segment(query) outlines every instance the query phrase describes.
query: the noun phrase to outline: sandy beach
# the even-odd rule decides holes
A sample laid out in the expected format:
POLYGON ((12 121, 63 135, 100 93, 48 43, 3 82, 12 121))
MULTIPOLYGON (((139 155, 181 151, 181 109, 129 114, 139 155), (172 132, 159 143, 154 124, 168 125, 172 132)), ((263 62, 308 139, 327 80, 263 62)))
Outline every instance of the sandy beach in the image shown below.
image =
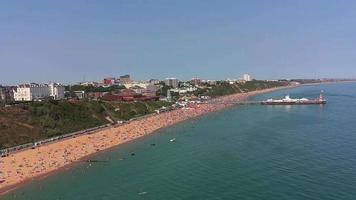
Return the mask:
MULTIPOLYGON (((84 159, 85 157, 95 153, 152 133, 159 129, 211 112, 217 111, 231 106, 231 104, 225 104, 200 104, 192 106, 191 109, 179 109, 164 113, 159 114, 144 118, 116 127, 114 127, 88 135, 84 135, 49 144, 32 149, 27 150, 11 154, 7 157, 1 158, 0 163, 0 194, 3 194, 35 178, 42 177, 84 159)), ((281 87, 240 94, 236 94, 228 96, 220 97, 219 100, 228 102, 234 100, 245 100, 250 97, 259 94, 287 88, 288 87, 281 87)))

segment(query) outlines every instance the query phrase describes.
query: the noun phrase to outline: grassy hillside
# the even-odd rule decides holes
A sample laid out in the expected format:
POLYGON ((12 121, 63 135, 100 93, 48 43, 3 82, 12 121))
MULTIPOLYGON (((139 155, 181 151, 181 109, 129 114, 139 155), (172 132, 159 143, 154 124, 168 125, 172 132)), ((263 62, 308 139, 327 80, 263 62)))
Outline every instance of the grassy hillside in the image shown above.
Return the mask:
POLYGON ((172 105, 172 103, 160 101, 150 101, 146 102, 106 102, 106 105, 109 109, 116 120, 127 120, 136 117, 142 116, 148 114, 154 113, 155 111, 163 106, 168 106, 172 105))
POLYGON ((47 138, 62 134, 76 131, 101 125, 109 122, 105 118, 105 112, 101 105, 97 102, 61 102, 52 101, 48 102, 34 102, 14 107, 4 108, 0 108, 0 148, 8 147, 16 145, 35 141, 35 140, 47 138))
POLYGON ((81 130, 102 125, 110 122, 105 118, 109 116, 116 120, 127 120, 136 117, 152 113, 163 106, 167 106, 171 103, 163 102, 109 102, 87 101, 49 101, 47 102, 32 102, 14 107, 0 108, 0 148, 5 148, 34 141, 81 130))
POLYGON ((82 101, 77 101, 73 102, 63 101, 58 102, 56 101, 51 101, 49 102, 34 102, 30 104, 23 106, 23 109, 28 110, 31 114, 29 118, 29 122, 35 124, 39 124, 42 128, 42 134, 49 137, 92 127, 98 126, 109 122, 105 118, 106 114, 104 109, 99 102, 93 101, 88 102, 82 101))
POLYGON ((19 144, 27 143, 27 142, 36 140, 42 137, 41 136, 42 128, 37 124, 29 123, 30 113, 29 111, 19 108, 0 108, 0 148, 10 147, 19 144))
POLYGON ((247 82, 243 84, 238 84, 239 88, 245 92, 253 91, 258 90, 270 88, 277 87, 286 86, 290 83, 286 82, 276 82, 260 81, 257 80, 253 81, 247 82))
POLYGON ((221 96, 228 95, 236 93, 239 93, 240 91, 237 85, 235 84, 231 84, 224 82, 214 87, 210 90, 204 94, 212 97, 216 97, 221 96))
POLYGON ((220 96, 229 95, 237 93, 247 92, 252 91, 270 88, 284 86, 288 85, 288 82, 276 82, 260 81, 254 80, 256 81, 251 81, 244 83, 240 83, 230 84, 226 82, 222 82, 218 83, 219 84, 215 86, 210 89, 201 89, 195 92, 195 95, 207 95, 212 97, 216 97, 220 96))

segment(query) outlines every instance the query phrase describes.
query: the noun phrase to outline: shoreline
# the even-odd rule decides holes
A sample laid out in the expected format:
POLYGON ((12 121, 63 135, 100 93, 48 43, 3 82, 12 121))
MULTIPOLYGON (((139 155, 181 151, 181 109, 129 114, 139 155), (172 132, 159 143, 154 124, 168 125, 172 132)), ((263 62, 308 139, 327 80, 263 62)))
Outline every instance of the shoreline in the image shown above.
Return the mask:
MULTIPOLYGON (((153 134, 157 131, 172 125, 210 113, 225 110, 235 104, 208 104, 195 105, 192 109, 179 109, 164 113, 143 118, 118 127, 113 127, 93 133, 89 135, 84 135, 44 145, 35 149, 30 149, 14 153, 7 157, 1 158, 0 171, 2 172, 1 176, 5 181, 0 184, 0 196, 8 193, 34 180, 39 180, 68 169, 82 162, 95 154, 107 151, 113 148, 117 147, 121 144, 149 135, 153 134)), ((236 100, 246 100, 257 95, 273 92, 279 90, 295 88, 297 86, 285 86, 254 91, 246 93, 239 93, 216 98, 223 101, 236 100)))

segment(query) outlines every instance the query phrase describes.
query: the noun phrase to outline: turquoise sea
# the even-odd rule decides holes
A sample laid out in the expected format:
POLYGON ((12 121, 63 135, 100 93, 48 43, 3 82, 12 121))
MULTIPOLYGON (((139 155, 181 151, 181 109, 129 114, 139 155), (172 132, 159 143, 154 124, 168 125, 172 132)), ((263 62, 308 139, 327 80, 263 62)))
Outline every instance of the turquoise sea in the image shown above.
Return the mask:
POLYGON ((94 163, 82 163, 68 170, 63 171, 42 180, 36 180, 0 198, 7 200, 105 200, 139 200, 143 199, 156 200, 218 200, 222 199, 241 200, 263 199, 270 200, 356 200, 356 83, 343 83, 308 86, 261 95, 256 99, 266 99, 270 97, 282 97, 286 94, 296 97, 317 97, 321 90, 325 91, 328 102, 325 106, 314 105, 296 106, 241 106, 214 113, 161 130, 154 134, 95 155, 92 159, 102 161, 94 163), (169 142, 171 138, 176 138, 176 142, 169 142), (131 152, 136 152, 132 157, 131 152))

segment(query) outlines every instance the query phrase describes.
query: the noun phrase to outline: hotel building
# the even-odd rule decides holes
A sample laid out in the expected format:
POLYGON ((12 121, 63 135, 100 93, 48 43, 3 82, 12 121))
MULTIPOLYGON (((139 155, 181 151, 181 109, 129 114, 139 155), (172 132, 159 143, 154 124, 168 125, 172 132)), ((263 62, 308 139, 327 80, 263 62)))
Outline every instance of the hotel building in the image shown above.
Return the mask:
POLYGON ((242 79, 247 82, 248 81, 252 81, 252 77, 248 74, 244 74, 242 79))
POLYGON ((165 84, 168 86, 175 88, 178 88, 178 79, 174 78, 166 78, 165 80, 165 84))
POLYGON ((24 84, 18 85, 16 89, 13 91, 14 95, 14 100, 17 101, 32 101, 44 99, 53 97, 52 98, 55 100, 63 99, 64 97, 64 86, 60 84, 55 83, 47 84, 43 84, 32 83, 28 84, 24 84))
POLYGON ((124 76, 120 76, 120 84, 129 84, 133 83, 133 81, 130 76, 131 75, 122 75, 124 76))

